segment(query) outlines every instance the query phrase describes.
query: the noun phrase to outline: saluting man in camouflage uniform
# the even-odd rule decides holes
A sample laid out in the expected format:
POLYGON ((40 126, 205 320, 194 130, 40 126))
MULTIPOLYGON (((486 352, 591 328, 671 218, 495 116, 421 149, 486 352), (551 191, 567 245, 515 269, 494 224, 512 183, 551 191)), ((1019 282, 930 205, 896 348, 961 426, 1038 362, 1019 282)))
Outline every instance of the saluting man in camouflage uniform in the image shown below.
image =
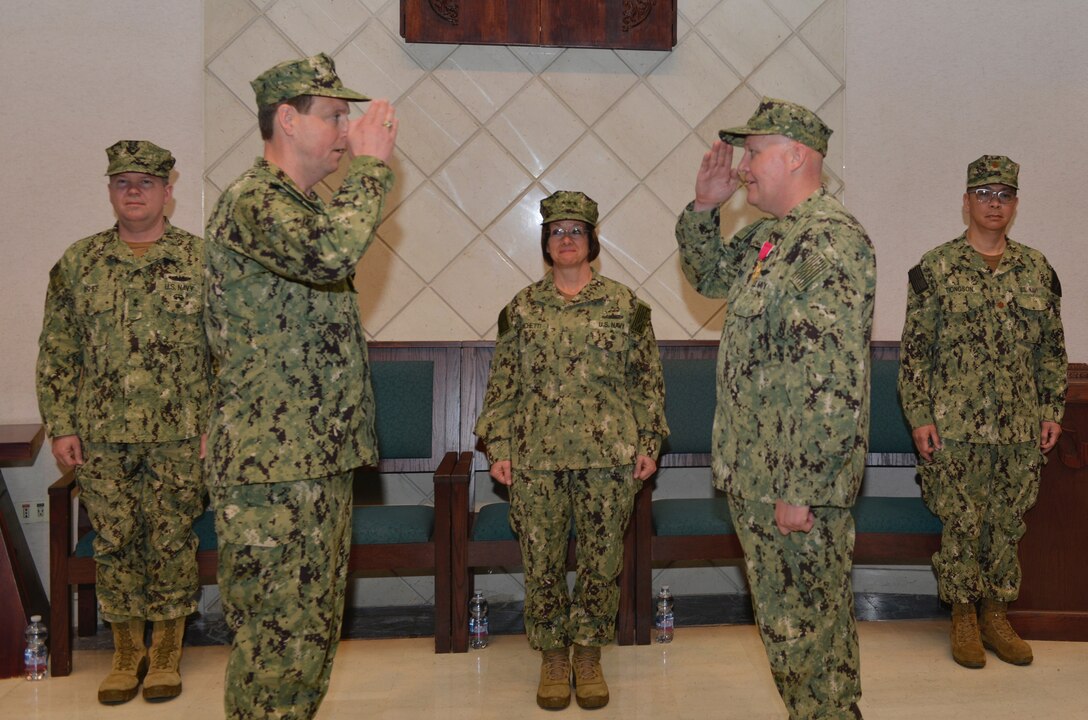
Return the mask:
POLYGON ((519 538, 525 574, 525 622, 530 645, 544 655, 536 701, 541 708, 560 709, 570 704, 571 643, 577 702, 583 708, 603 707, 610 699, 600 664, 600 648, 614 640, 619 597, 617 579, 622 566, 623 536, 639 488, 656 470, 656 458, 668 430, 664 415, 664 386, 659 356, 647 306, 627 287, 597 274, 589 265, 599 254, 597 203, 580 192, 558 191, 541 201, 543 257, 553 272, 519 292, 499 315, 498 336, 483 408, 476 426, 476 435, 485 442, 493 478, 511 488, 511 525, 519 538), (572 597, 566 586, 566 555, 572 517, 577 536, 577 577, 572 597))
POLYGON ((743 548, 756 618, 778 688, 793 719, 860 717, 859 658, 850 579, 854 533, 851 511, 863 474, 869 423, 870 340, 875 289, 875 257, 863 227, 821 185, 822 162, 831 130, 811 111, 790 102, 765 98, 746 126, 725 130, 704 157, 697 175, 695 200, 681 213, 675 230, 685 275, 699 293, 728 300, 718 360, 717 408, 714 429, 713 470, 716 486, 727 492, 733 521, 743 548), (721 237, 719 207, 746 183, 748 203, 773 216, 753 223, 726 241, 721 237), (737 169, 732 168, 733 145, 745 147, 737 169))
POLYGON ((37 397, 57 461, 64 466, 74 466, 82 500, 96 534, 97 594, 103 618, 112 624, 115 648, 111 671, 98 690, 100 703, 121 703, 134 698, 143 679, 145 699, 169 699, 181 693, 179 666, 185 617, 195 611, 198 579, 192 521, 203 512, 205 491, 200 467, 201 435, 207 420, 210 372, 202 322, 203 244, 200 238, 171 225, 162 212, 173 194, 168 175, 176 162, 170 152, 147 141, 120 141, 107 149, 110 201, 118 218, 115 227, 74 243, 51 270, 37 368, 37 397), (153 622, 150 662, 144 640, 146 620, 153 622))
POLYGON ((1067 380, 1067 362, 1060 313, 1061 287, 1056 274, 1043 255, 1005 235, 1018 204, 1018 165, 1005 156, 984 155, 969 165, 963 207, 969 222, 965 233, 927 253, 909 273, 908 309, 902 337, 899 387, 903 408, 923 463, 919 467, 926 503, 943 522, 942 547, 933 557, 941 599, 953 606, 951 640, 954 661, 974 669, 985 665, 984 644, 1006 662, 1023 666, 1033 661, 1032 651, 1007 622, 1006 605, 1017 598, 1021 577, 1016 548, 1026 529, 1022 516, 1036 502, 1043 454, 1054 447, 1060 434, 1067 380))
POLYGON ((372 240, 394 175, 386 163, 393 151, 397 125, 393 108, 384 100, 375 101, 364 115, 349 122, 349 103, 370 99, 343 86, 327 54, 277 64, 253 81, 265 155, 223 192, 207 225, 207 334, 219 371, 208 442, 208 481, 220 544, 219 581, 226 617, 235 635, 226 673, 225 705, 227 718, 311 718, 325 695, 341 628, 350 545, 353 468, 377 462, 373 393, 353 279, 357 265, 372 240), (312 188, 336 169, 346 154, 347 174, 328 204, 312 188))

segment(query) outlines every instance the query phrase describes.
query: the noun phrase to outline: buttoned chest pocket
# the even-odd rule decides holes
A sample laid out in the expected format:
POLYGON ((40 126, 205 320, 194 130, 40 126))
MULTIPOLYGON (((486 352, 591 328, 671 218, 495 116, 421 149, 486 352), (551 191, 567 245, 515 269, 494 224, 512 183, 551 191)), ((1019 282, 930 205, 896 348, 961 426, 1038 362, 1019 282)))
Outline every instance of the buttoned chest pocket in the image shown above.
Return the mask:
POLYGON ((203 298, 198 288, 193 290, 179 291, 170 293, 163 297, 164 310, 172 315, 181 316, 187 316, 199 314, 203 311, 203 298))
POLYGON ((981 291, 968 291, 951 293, 945 297, 943 305, 946 312, 952 315, 959 316, 976 312, 981 308, 984 303, 984 298, 981 291))
POLYGON ((1017 330, 1020 341, 1030 345, 1036 345, 1040 343, 1043 324, 1051 305, 1046 298, 1036 294, 1026 294, 1022 293, 1014 296, 1012 303, 1012 307, 1017 323, 1017 330))
POLYGON ((562 356, 564 351, 563 344, 558 332, 547 323, 538 321, 523 323, 519 330, 518 342, 520 347, 519 358, 522 377, 531 387, 552 379, 557 359, 562 356))
POLYGON ((85 324, 86 345, 92 347, 108 345, 111 339, 117 331, 118 317, 117 297, 113 287, 94 284, 85 284, 80 289, 75 299, 77 313, 85 324))
POLYGON ((574 332, 574 346, 578 355, 577 348, 581 349, 580 358, 588 379, 622 381, 624 376, 624 361, 627 342, 627 326, 617 327, 591 327, 574 332))
POLYGON ((746 286, 743 291, 728 300, 728 305, 724 320, 722 339, 723 345, 727 344, 738 356, 766 358, 771 342, 771 334, 769 326, 767 288, 763 286, 754 287, 746 286))
POLYGON ((730 314, 739 318, 754 318, 763 314, 766 307, 766 297, 764 292, 749 291, 741 293, 731 301, 729 309, 730 314))
POLYGON ((171 275, 160 280, 156 289, 160 296, 162 312, 158 319, 153 320, 166 340, 179 345, 190 345, 202 343, 204 334, 203 325, 203 295, 201 283, 190 278, 182 279, 171 275))
POLYGON ((984 306, 986 302, 982 289, 968 289, 958 292, 952 292, 942 296, 940 300, 942 330, 938 333, 937 345, 958 354, 964 352, 966 348, 978 343, 988 344, 992 341, 993 321, 983 318, 984 306))

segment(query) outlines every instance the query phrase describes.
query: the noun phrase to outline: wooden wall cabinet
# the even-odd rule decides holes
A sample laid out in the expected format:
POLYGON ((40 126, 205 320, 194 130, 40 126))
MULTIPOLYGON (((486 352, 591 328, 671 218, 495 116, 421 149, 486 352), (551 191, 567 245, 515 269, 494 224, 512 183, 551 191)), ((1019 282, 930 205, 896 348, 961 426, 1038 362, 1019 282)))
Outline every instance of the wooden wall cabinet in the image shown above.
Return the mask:
POLYGON ((651 50, 670 50, 676 43, 676 0, 401 0, 401 34, 407 42, 426 43, 523 45, 651 50))

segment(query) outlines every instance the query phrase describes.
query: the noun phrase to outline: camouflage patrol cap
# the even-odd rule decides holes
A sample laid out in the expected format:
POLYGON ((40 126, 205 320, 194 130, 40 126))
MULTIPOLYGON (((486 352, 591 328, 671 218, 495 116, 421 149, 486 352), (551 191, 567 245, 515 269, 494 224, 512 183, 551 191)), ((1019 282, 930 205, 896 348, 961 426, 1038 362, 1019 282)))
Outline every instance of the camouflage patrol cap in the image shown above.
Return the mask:
POLYGON ((997 155, 984 155, 968 165, 967 176, 967 188, 969 189, 989 184, 1002 184, 1018 189, 1018 177, 1019 165, 1005 156, 997 155))
POLYGON ((138 140, 122 140, 106 149, 108 161, 107 176, 128 172, 137 172, 168 179, 171 170, 175 164, 175 159, 169 151, 148 141, 138 140))
POLYGON ((267 70, 250 83, 255 93, 258 107, 270 106, 282 101, 303 95, 312 95, 343 99, 350 101, 365 101, 371 99, 358 92, 345 88, 336 73, 333 60, 325 52, 310 57, 283 62, 267 70))
POLYGON ((784 100, 763 97, 757 110, 749 119, 745 126, 720 130, 719 136, 723 141, 736 146, 742 146, 746 137, 752 135, 782 135, 802 143, 826 156, 828 140, 833 131, 814 113, 801 105, 784 100))
POLYGON ((559 220, 579 220, 591 225, 596 226, 598 218, 598 206, 596 202, 581 192, 559 190, 540 201, 540 212, 542 216, 542 225, 559 220))

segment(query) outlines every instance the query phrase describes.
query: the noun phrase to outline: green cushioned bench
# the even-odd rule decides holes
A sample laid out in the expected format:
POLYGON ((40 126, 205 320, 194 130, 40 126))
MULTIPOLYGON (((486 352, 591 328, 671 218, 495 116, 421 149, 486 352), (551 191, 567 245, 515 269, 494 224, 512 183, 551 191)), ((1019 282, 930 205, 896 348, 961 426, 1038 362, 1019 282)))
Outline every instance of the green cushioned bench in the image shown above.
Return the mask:
MULTIPOLYGON (((363 495, 368 502, 353 507, 350 572, 405 570, 435 575, 435 652, 450 651, 450 488, 455 484, 467 484, 467 477, 456 477, 459 441, 460 343, 372 343, 369 348, 376 407, 376 430, 381 460, 378 467, 357 471, 355 481, 356 499, 363 495), (393 505, 382 502, 380 484, 381 473, 433 473, 434 504, 393 505)), ((69 602, 73 584, 80 587, 78 626, 81 634, 93 634, 97 625, 94 589, 93 533, 84 521, 74 539, 72 533, 75 487, 71 472, 50 487, 50 520, 51 594, 56 600, 51 606, 53 674, 67 675, 71 668, 69 602)), ((198 539, 197 561, 202 584, 216 583, 217 543, 213 513, 209 510, 193 523, 198 539)))
MULTIPOLYGON (((652 576, 653 566, 685 561, 742 561, 742 552, 734 530, 725 497, 652 499, 652 483, 646 486, 635 501, 636 563, 634 590, 635 631, 637 644, 649 643, 652 621, 652 576)), ((666 412, 672 435, 667 439, 659 464, 663 467, 710 467, 712 425, 715 406, 716 342, 660 342, 666 390, 666 412)), ((855 562, 859 564, 927 564, 940 543, 941 524, 918 497, 863 497, 859 498, 852 511, 856 525, 855 562)), ((867 466, 913 467, 915 463, 912 438, 898 403, 896 385, 898 368, 896 343, 873 343, 870 406, 871 422, 867 466)))
MULTIPOLYGON (((653 532, 658 536, 730 535, 735 533, 726 500, 723 496, 709 499, 678 498, 657 500, 652 503, 653 532)), ((856 533, 937 534, 941 533, 941 522, 930 511, 919 497, 864 497, 859 497, 851 511, 855 521, 856 533)))

